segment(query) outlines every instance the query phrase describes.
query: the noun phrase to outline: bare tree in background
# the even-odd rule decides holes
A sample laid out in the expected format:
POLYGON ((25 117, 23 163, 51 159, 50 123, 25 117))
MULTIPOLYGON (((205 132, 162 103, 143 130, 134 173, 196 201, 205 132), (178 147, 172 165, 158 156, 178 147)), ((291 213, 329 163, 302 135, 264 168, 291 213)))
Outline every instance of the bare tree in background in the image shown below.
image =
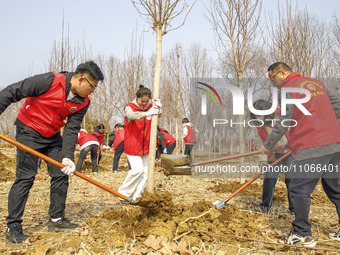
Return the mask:
POLYGON ((46 70, 47 71, 59 72, 66 71, 74 71, 78 64, 87 60, 92 57, 91 49, 87 49, 85 42, 85 37, 82 43, 77 43, 74 45, 71 44, 69 33, 70 27, 68 24, 68 31, 67 36, 65 36, 64 15, 63 13, 62 24, 62 32, 60 41, 55 40, 53 43, 52 48, 49 55, 47 59, 46 70))
POLYGON ((332 46, 330 37, 331 33, 328 27, 316 17, 308 13, 307 9, 302 11, 292 10, 292 5, 290 0, 286 0, 285 7, 278 5, 277 12, 271 20, 269 32, 271 40, 270 43, 270 55, 274 61, 281 61, 286 63, 296 72, 303 76, 312 77, 319 79, 323 77, 327 76, 327 69, 333 65, 326 64, 330 57, 331 50, 332 46))
MULTIPOLYGON (((24 99, 19 102, 11 104, 1 115, 0 128, 0 132, 5 135, 13 139, 15 138, 16 130, 14 123, 17 117, 18 112, 24 101, 24 99)), ((1 138, 0 144, 1 143, 4 142, 1 138)))
MULTIPOLYGON (((145 20, 149 23, 156 34, 156 57, 154 81, 154 87, 153 91, 154 99, 159 99, 159 91, 161 76, 162 50, 162 38, 166 33, 170 31, 178 28, 183 25, 186 18, 191 9, 187 12, 188 5, 185 0, 183 1, 183 5, 181 7, 177 7, 181 0, 139 0, 137 4, 136 1, 131 1, 137 10, 145 20), (181 14, 186 12, 186 14, 184 20, 182 24, 172 29, 169 29, 170 25, 176 17, 180 16, 181 14)), ((156 147, 157 124, 158 120, 158 116, 154 115, 152 118, 151 130, 149 159, 148 166, 149 166, 148 173, 148 178, 147 189, 149 192, 153 192, 154 186, 154 175, 156 147)))
MULTIPOLYGON (((258 53, 257 48, 259 33, 261 6, 261 2, 257 0, 252 1, 248 0, 211 0, 209 16, 217 41, 216 48, 219 58, 225 67, 232 71, 231 75, 237 78, 237 85, 242 91, 244 86, 243 83, 244 73, 247 67, 254 59, 258 53)), ((239 124, 239 153, 245 153, 245 144, 243 132, 243 126, 239 124)), ((240 158, 240 164, 244 165, 244 158, 240 158)), ((244 116, 239 116, 239 121, 243 122, 244 116)), ((244 182, 243 177, 240 182, 244 182)))
MULTIPOLYGON (((199 149, 200 146, 204 146, 205 142, 209 140, 209 136, 214 134, 208 134, 209 124, 207 123, 212 123, 213 117, 212 113, 206 116, 196 115, 192 113, 200 113, 200 104, 194 103, 201 99, 200 98, 197 88, 197 82, 205 82, 205 78, 206 79, 212 78, 213 74, 213 60, 209 56, 207 50, 203 48, 200 44, 194 42, 187 51, 185 55, 184 62, 185 75, 184 86, 184 94, 187 98, 183 101, 187 103, 183 105, 186 113, 185 117, 189 117, 191 123, 193 123, 197 132, 198 146, 195 146, 193 152, 199 149), (201 117, 205 118, 203 119, 209 118, 209 121, 204 121, 201 117)), ((210 147, 209 152, 210 154, 210 147)))
POLYGON ((118 121, 114 119, 122 106, 123 102, 121 98, 126 92, 121 86, 121 61, 114 56, 106 57, 102 56, 98 56, 96 59, 97 64, 101 66, 105 79, 97 88, 94 93, 90 95, 91 99, 91 105, 89 109, 87 114, 91 120, 97 123, 103 123, 106 127, 108 133, 111 121, 118 121))
POLYGON ((143 37, 138 38, 137 34, 132 36, 131 45, 127 50, 125 54, 124 60, 122 63, 122 87, 127 90, 125 94, 121 96, 125 102, 125 104, 133 99, 137 96, 135 94, 141 84, 147 87, 147 84, 151 83, 148 76, 148 69, 147 62, 143 55, 143 37))
MULTIPOLYGON (((191 45, 188 50, 184 50, 180 44, 176 44, 174 48, 167 53, 164 59, 164 67, 162 70, 162 83, 161 96, 163 104, 163 108, 167 110, 162 112, 162 117, 159 121, 168 126, 169 130, 174 130, 176 140, 179 145, 182 138, 181 130, 181 120, 187 116, 197 129, 197 124, 198 120, 195 115, 191 116, 190 113, 191 101, 196 99, 192 98, 190 84, 203 79, 212 77, 213 69, 213 61, 208 55, 206 49, 203 49, 200 44, 196 43, 191 45)), ((197 137, 200 141, 200 136, 197 137)))
POLYGON ((180 44, 176 44, 175 47, 168 52, 164 60, 164 67, 162 70, 162 84, 160 92, 160 98, 162 98, 163 109, 167 109, 162 111, 162 118, 160 119, 160 123, 163 128, 167 126, 169 133, 175 133, 175 139, 179 145, 179 125, 181 118, 184 114, 184 103, 188 100, 187 93, 184 88, 184 75, 183 67, 184 53, 182 48, 180 44), (170 131, 174 130, 174 132, 170 131))

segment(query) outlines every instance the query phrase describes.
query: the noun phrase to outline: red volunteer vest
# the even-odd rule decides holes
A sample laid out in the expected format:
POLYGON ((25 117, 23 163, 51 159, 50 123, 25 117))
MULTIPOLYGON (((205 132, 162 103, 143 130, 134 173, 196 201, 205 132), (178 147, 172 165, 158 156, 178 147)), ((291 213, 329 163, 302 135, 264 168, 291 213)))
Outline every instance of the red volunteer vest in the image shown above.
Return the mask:
POLYGON ((191 126, 190 123, 186 123, 188 124, 185 124, 185 126, 187 129, 188 130, 187 135, 184 139, 185 143, 196 143, 197 141, 196 137, 195 130, 194 126, 191 126))
POLYGON ((90 141, 94 141, 98 142, 98 140, 92 135, 86 132, 86 130, 81 129, 79 132, 79 136, 77 142, 80 146, 82 146, 86 143, 90 141))
POLYGON ((50 89, 45 93, 37 97, 27 97, 24 102, 19 111, 17 118, 27 126, 32 128, 44 137, 48 138, 58 133, 65 124, 64 121, 67 117, 82 109, 88 104, 89 98, 85 97, 84 103, 77 103, 65 100, 67 96, 65 91, 66 81, 65 75, 60 73, 54 73, 55 77, 50 89))
POLYGON ((262 141, 265 142, 268 137, 268 133, 266 128, 263 124, 263 126, 258 126, 256 127, 259 135, 262 141))
POLYGON ((114 130, 115 136, 114 142, 112 146, 114 151, 117 147, 120 143, 124 141, 124 134, 125 132, 123 127, 119 127, 114 130))
MULTIPOLYGON (((91 133, 91 135, 96 135, 98 138, 97 142, 98 141, 99 143, 99 147, 101 146, 105 135, 105 132, 102 134, 98 132, 97 133, 94 129, 91 133)), ((97 139, 95 136, 93 137, 97 139)))
MULTIPOLYGON (((126 116, 124 119, 125 126, 124 145, 124 152, 129 155, 148 155, 149 153, 150 140, 151 122, 151 117, 146 117, 140 120, 131 120, 128 124, 126 116)), ((146 112, 152 107, 151 103, 147 108, 143 110, 138 106, 131 102, 125 106, 130 106, 134 112, 146 112)))
MULTIPOLYGON (((161 133, 164 135, 164 138, 166 145, 167 146, 174 143, 175 141, 176 143, 176 139, 172 136, 169 134, 165 132, 164 133, 164 129, 162 129, 158 132, 161 133)), ((161 145, 161 141, 160 143, 159 139, 157 139, 157 144, 160 145, 161 145)))
MULTIPOLYGON (((295 105, 293 119, 298 122, 297 126, 289 129, 289 139, 290 137, 289 146, 293 155, 299 150, 309 148, 327 145, 340 142, 340 128, 333 108, 328 97, 325 86, 321 81, 301 76, 296 73, 291 73, 284 81, 282 87, 290 87, 303 88, 309 90, 311 93, 311 99, 302 105, 313 115, 304 115, 295 105)), ((290 93, 294 99, 305 98, 305 94, 295 93, 290 93)))

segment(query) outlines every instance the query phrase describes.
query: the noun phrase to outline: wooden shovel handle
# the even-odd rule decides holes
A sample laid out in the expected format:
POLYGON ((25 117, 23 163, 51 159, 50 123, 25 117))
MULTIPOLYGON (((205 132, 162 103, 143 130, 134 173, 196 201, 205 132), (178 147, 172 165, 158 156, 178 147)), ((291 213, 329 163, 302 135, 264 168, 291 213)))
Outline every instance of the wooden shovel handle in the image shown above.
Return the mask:
MULTIPOLYGON (((28 152, 36 156, 45 160, 45 161, 50 163, 60 168, 64 168, 66 166, 61 163, 39 152, 8 137, 2 134, 0 134, 0 138, 14 145, 19 148, 28 152)), ((76 171, 73 174, 109 192, 112 194, 125 200, 127 199, 127 197, 112 189, 88 177, 76 171)))
MULTIPOLYGON (((250 152, 229 156, 213 159, 199 162, 195 163, 192 163, 192 166, 198 166, 213 163, 221 161, 229 160, 238 158, 243 157, 259 154, 261 152, 259 151, 253 151, 251 152, 250 152)), ((287 146, 279 146, 281 147, 276 147, 271 150, 272 151, 281 150, 279 149, 283 149, 287 146)))
POLYGON ((180 142, 176 147, 172 153, 173 155, 178 149, 179 147, 180 149, 180 145, 181 146, 183 141, 181 140, 180 142))

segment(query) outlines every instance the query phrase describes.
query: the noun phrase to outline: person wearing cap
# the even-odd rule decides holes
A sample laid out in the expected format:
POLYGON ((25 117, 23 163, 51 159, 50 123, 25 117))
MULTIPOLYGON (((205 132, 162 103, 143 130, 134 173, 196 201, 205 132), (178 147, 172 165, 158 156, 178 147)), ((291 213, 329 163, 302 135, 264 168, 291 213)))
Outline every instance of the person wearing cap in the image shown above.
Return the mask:
MULTIPOLYGON (((116 173, 118 172, 118 168, 119 162, 121 156, 124 151, 124 136, 125 132, 124 129, 124 125, 117 123, 114 128, 113 132, 111 133, 109 143, 108 141, 108 146, 112 146, 114 153, 114 157, 113 164, 112 173, 116 173)), ((131 168, 129 162, 128 163, 129 171, 131 168)))
POLYGON ((82 172, 82 168, 83 162, 85 159, 88 153, 91 152, 92 169, 93 173, 98 173, 97 152, 98 152, 99 144, 98 140, 92 135, 88 133, 85 129, 81 129, 78 134, 78 138, 77 143, 81 146, 80 151, 80 153, 76 167, 76 171, 81 172, 82 172))
POLYGON ((152 115, 157 115, 161 106, 160 100, 155 100, 155 106, 150 102, 151 98, 151 90, 141 85, 139 89, 136 93, 136 99, 126 105, 124 109, 124 125, 125 129, 124 140, 124 151, 131 166, 131 168, 122 185, 119 187, 118 192, 124 195, 134 201, 142 195, 147 178, 150 141, 151 123, 151 119, 152 115))
MULTIPOLYGON (((0 115, 11 104, 26 98, 20 109, 15 122, 16 128, 16 140, 21 143, 49 157, 62 163, 65 167, 61 169, 52 164, 48 164, 48 172, 51 177, 48 231, 57 231, 76 228, 78 225, 70 222, 65 216, 65 207, 69 182, 68 177, 73 175, 75 170, 74 159, 74 152, 81 124, 90 104, 89 95, 94 92, 99 83, 104 77, 99 67, 92 60, 78 65, 74 73, 62 73, 50 72, 33 76, 8 86, 0 92, 0 115), (59 130, 65 126, 62 138, 59 130)), ((5 232, 5 240, 11 244, 20 244, 29 238, 22 232, 22 219, 29 193, 37 173, 38 161, 37 157, 23 150, 17 149, 17 155, 16 178, 10 190, 8 198, 8 205, 7 228, 5 232)))
MULTIPOLYGON (((103 124, 99 124, 101 125, 96 126, 94 130, 91 132, 91 136, 92 135, 98 140, 99 144, 99 148, 103 147, 102 146, 103 141, 105 136, 105 126, 103 124)), ((101 159, 102 155, 101 151, 99 151, 98 160, 98 165, 101 159)))

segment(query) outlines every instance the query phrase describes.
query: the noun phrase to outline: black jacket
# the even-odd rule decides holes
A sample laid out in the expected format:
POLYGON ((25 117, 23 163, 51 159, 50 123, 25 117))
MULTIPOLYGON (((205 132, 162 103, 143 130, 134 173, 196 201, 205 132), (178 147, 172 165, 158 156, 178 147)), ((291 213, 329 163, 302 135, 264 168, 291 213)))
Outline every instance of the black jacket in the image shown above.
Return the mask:
MULTIPOLYGON (((41 95, 45 93, 50 89, 53 82, 55 75, 51 72, 30 77, 23 80, 8 86, 0 92, 0 114, 2 114, 9 105, 13 103, 17 102, 24 98, 29 97, 33 97, 41 95)), ((62 146, 62 158, 66 157, 72 160, 74 159, 74 152, 75 146, 77 142, 78 134, 83 118, 87 111, 90 104, 90 99, 87 106, 73 114, 68 117, 64 130, 62 146)), ((65 88, 66 96, 67 97, 71 89, 71 85, 70 80, 74 73, 65 73, 66 79, 66 84, 65 88)), ((70 101, 78 103, 84 102, 84 98, 77 95, 70 101)), ((14 125, 25 125, 17 119, 14 125)))

